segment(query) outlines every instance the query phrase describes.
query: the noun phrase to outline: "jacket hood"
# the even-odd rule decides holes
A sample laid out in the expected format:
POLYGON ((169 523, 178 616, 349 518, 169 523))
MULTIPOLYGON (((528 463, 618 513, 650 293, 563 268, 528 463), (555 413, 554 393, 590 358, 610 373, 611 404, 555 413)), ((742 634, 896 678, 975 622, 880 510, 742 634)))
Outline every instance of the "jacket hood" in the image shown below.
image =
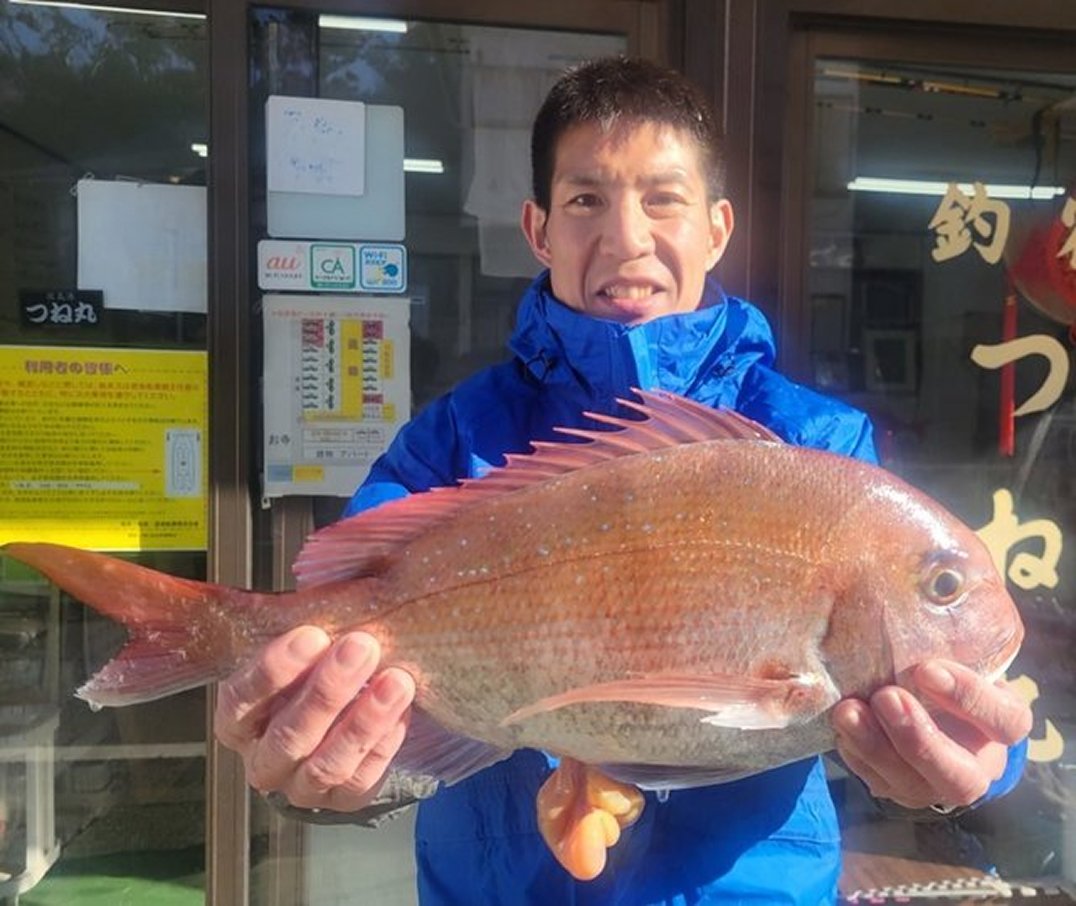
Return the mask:
POLYGON ((533 378, 543 384, 571 384, 583 397, 604 408, 616 397, 627 395, 632 387, 668 390, 713 405, 733 405, 748 369, 757 364, 772 366, 775 350, 771 329, 761 311, 743 300, 726 296, 714 278, 707 277, 701 306, 695 311, 667 315, 633 326, 576 312, 553 296, 546 270, 535 279, 521 301, 510 348, 533 378))

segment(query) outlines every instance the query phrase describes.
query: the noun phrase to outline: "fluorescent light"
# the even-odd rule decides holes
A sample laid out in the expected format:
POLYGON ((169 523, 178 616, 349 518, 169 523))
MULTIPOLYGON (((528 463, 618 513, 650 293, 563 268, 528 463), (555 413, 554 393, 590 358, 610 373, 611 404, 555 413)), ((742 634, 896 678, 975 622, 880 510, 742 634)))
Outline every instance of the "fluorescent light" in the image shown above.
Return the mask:
MULTIPOLYGON (((403 168, 405 172, 434 174, 444 174, 444 163, 438 159, 423 159, 405 158, 403 162, 403 168)), ((208 143, 196 142, 191 144, 191 151, 201 157, 208 157, 208 143)))
POLYGON ((85 4, 72 2, 65 2, 65 0, 9 0, 10 3, 15 4, 52 7, 138 15, 157 16, 176 18, 198 19, 202 20, 206 18, 205 14, 161 10, 85 4))
POLYGON ((320 28, 328 28, 382 32, 404 34, 408 32, 408 25, 405 21, 390 19, 369 17, 332 15, 323 14, 318 17, 318 24, 320 28))
MULTIPOLYGON (((897 194, 930 195, 944 196, 948 190, 950 183, 946 182, 870 177, 855 177, 846 187, 852 191, 883 192, 897 194)), ((1064 188, 1055 186, 1039 186, 1033 187, 1010 184, 986 184, 984 187, 989 197, 997 199, 1018 199, 1047 200, 1066 193, 1064 188)), ((964 193, 970 195, 974 193, 973 184, 959 183, 958 188, 964 193)))
POLYGON ((444 174, 444 166, 442 161, 438 159, 425 159, 405 158, 403 162, 403 168, 405 172, 436 174, 444 174))

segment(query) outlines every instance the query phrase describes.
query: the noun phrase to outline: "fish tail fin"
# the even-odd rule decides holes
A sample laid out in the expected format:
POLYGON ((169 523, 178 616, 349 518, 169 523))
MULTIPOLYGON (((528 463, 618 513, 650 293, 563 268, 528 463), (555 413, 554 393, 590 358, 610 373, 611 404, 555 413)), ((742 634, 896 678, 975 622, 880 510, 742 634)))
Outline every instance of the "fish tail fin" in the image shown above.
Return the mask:
POLYGON ((41 543, 11 543, 0 547, 3 553, 35 569, 73 597, 124 626, 130 636, 124 648, 75 693, 93 707, 122 706, 151 700, 209 683, 232 667, 231 640, 220 620, 237 607, 256 603, 259 594, 175 577, 114 557, 61 545, 41 543))

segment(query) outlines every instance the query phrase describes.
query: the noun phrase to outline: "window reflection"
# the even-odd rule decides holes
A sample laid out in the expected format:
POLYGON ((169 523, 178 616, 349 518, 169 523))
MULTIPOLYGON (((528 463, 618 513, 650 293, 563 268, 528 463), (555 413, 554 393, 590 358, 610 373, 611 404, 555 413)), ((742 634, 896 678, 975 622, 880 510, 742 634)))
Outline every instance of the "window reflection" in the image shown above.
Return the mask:
POLYGON ((1032 758, 1023 784, 1007 798, 931 828, 881 824, 850 783, 843 815, 851 857, 843 887, 866 890, 872 841, 886 835, 886 851, 913 860, 884 880, 891 885, 975 877, 996 868, 1003 878, 1076 878, 1076 858, 1070 828, 1076 813, 1072 772, 1076 742, 1076 700, 1073 696, 1076 566, 1071 548, 1076 531, 1073 478, 1076 402, 1069 375, 1076 311, 1076 274, 1065 248, 1072 232, 1066 218, 1076 191, 1076 76, 924 67, 819 59, 815 73, 813 180, 808 271, 811 376, 815 385, 871 413, 884 463, 943 502, 983 535, 1009 583, 1028 629, 1024 650, 1008 674, 1035 704, 1032 758))
MULTIPOLYGON (((205 350, 205 314, 164 310, 151 299, 127 309, 110 307, 107 293, 67 295, 79 289, 80 246, 77 185, 82 180, 168 186, 205 186, 205 161, 191 146, 206 139, 207 45, 203 20, 6 4, 0 7, 0 345, 14 357, 29 346, 56 351, 42 360, 83 359, 93 350, 121 350, 205 350)), ((0 557, 0 901, 22 894, 26 902, 48 906, 112 894, 143 902, 202 903, 205 830, 204 773, 204 693, 192 692, 156 704, 94 713, 72 693, 118 649, 123 633, 60 594, 35 574, 0 557)), ((135 553, 140 562, 180 576, 205 578, 205 553, 198 550, 135 553)), ((27 400, 4 395, 0 405, 27 400)), ((80 433, 69 426, 71 448, 80 433)))

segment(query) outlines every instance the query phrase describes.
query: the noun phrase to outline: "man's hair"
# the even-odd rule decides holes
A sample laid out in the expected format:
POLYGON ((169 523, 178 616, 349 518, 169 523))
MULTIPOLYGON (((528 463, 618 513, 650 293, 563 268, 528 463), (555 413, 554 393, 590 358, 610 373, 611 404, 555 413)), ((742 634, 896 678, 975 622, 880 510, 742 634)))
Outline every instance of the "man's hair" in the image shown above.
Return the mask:
POLYGON ((549 210, 557 144, 564 133, 576 125, 594 122, 607 132, 620 122, 653 123, 668 126, 690 135, 697 147, 705 174, 709 199, 714 202, 723 196, 723 168, 718 145, 718 130, 709 104, 699 88, 682 74, 643 59, 619 56, 596 59, 569 69, 552 87, 535 118, 531 138, 532 188, 534 200, 544 210, 549 210))

